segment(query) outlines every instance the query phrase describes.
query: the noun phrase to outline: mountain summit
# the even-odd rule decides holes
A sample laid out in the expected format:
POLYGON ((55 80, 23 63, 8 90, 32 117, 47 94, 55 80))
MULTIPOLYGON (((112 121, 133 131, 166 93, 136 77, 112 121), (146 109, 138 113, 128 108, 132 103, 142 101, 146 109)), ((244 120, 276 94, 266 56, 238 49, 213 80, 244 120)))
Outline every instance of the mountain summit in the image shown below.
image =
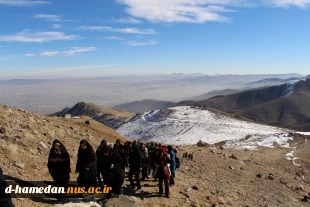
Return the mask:
POLYGON ((104 124, 109 127, 114 128, 118 127, 122 122, 129 118, 134 116, 134 114, 127 112, 120 111, 105 107, 96 105, 92 103, 79 102, 72 107, 68 107, 59 112, 54 113, 52 116, 65 117, 66 114, 70 114, 72 116, 88 116, 99 122, 104 124))

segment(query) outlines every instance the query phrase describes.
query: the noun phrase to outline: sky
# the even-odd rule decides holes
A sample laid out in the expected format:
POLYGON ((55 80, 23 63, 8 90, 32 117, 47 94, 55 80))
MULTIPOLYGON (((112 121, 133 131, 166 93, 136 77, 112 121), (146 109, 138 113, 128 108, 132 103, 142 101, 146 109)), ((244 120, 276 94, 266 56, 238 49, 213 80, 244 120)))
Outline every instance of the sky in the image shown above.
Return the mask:
POLYGON ((72 77, 95 77, 113 75, 144 74, 193 73, 198 72, 206 74, 251 74, 274 73, 292 73, 309 74, 310 62, 310 0, 129 0, 4 0, 0 0, 0 79, 15 78, 49 78, 72 77))

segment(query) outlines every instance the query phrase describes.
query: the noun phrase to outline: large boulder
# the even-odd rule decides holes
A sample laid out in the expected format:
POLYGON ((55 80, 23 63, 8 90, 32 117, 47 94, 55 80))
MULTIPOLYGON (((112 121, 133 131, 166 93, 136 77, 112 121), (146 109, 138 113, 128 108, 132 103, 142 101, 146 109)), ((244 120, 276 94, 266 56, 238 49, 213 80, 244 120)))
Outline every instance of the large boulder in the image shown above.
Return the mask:
POLYGON ((211 147, 211 145, 205 142, 202 142, 200 139, 197 143, 197 146, 200 147, 211 147))

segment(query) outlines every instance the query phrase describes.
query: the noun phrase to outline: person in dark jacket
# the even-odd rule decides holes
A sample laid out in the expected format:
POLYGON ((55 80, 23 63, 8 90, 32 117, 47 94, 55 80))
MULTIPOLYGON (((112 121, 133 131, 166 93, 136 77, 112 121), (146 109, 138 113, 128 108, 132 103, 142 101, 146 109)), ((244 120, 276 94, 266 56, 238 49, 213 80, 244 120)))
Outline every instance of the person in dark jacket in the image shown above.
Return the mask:
POLYGON ((156 169, 155 171, 157 179, 158 177, 159 183, 159 194, 162 195, 163 193, 163 181, 165 185, 165 195, 170 198, 169 189, 170 173, 168 168, 169 168, 170 159, 166 152, 166 148, 164 147, 160 147, 159 149, 159 153, 157 154, 156 161, 156 169))
POLYGON ((142 142, 140 145, 141 160, 142 176, 141 180, 144 181, 146 177, 148 180, 149 178, 147 173, 149 163, 148 154, 148 152, 146 147, 142 142))
POLYGON ((112 191, 115 195, 119 195, 123 194, 122 186, 124 182, 125 178, 125 174, 122 166, 123 160, 123 159, 120 153, 121 149, 119 148, 120 146, 117 142, 116 144, 111 154, 112 154, 112 159, 113 167, 110 178, 110 186, 112 187, 112 191))
POLYGON ((129 160, 129 168, 130 168, 128 177, 129 177, 131 187, 134 189, 135 189, 135 185, 133 179, 132 180, 133 175, 135 175, 135 179, 137 184, 137 188, 138 190, 142 188, 141 187, 139 176, 141 171, 141 155, 140 151, 137 146, 135 142, 134 142, 131 147, 130 149, 129 160))
POLYGON ((118 146, 118 150, 120 157, 121 155, 122 161, 121 166, 123 170, 124 171, 125 171, 126 163, 126 154, 124 145, 121 144, 120 139, 117 139, 115 144, 114 145, 114 151, 117 144, 118 146))
POLYGON ((70 178, 71 169, 70 168, 70 157, 64 145, 58 140, 54 140, 51 148, 50 151, 47 164, 48 170, 52 177, 55 182, 55 184, 61 186, 65 186, 67 185, 70 178))
POLYGON ((76 166, 76 173, 80 173, 79 174, 77 181, 79 185, 88 188, 88 187, 97 186, 96 175, 97 168, 96 165, 96 155, 94 150, 90 144, 85 140, 81 140, 80 142, 80 146, 78 150, 78 158, 76 166))
POLYGON ((102 184, 101 178, 102 176, 103 184, 106 185, 107 185, 109 180, 109 176, 111 171, 110 165, 111 167, 112 162, 112 158, 110 153, 112 149, 111 147, 107 145, 107 141, 106 140, 102 140, 100 146, 98 147, 96 151, 97 163, 97 176, 100 187, 102 184))
POLYGON ((175 184, 174 180, 175 176, 176 168, 175 153, 175 152, 172 146, 171 145, 167 146, 168 152, 168 153, 170 156, 170 170, 171 174, 170 181, 170 186, 174 186, 175 184))

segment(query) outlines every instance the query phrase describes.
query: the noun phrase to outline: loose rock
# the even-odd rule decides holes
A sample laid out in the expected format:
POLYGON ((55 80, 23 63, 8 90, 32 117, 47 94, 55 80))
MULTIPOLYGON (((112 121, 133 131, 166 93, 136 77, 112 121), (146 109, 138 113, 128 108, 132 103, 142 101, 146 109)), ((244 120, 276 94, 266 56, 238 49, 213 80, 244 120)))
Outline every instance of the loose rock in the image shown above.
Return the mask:
POLYGON ((267 178, 270 180, 274 180, 275 179, 273 174, 269 174, 267 178))
POLYGON ((193 190, 197 190, 198 192, 198 187, 194 186, 192 188, 193 190))
POLYGON ((238 159, 233 153, 229 158, 233 159, 238 160, 238 159))
POLYGON ((17 167, 18 167, 22 169, 26 168, 24 167, 26 166, 22 163, 17 163, 13 164, 17 167))

